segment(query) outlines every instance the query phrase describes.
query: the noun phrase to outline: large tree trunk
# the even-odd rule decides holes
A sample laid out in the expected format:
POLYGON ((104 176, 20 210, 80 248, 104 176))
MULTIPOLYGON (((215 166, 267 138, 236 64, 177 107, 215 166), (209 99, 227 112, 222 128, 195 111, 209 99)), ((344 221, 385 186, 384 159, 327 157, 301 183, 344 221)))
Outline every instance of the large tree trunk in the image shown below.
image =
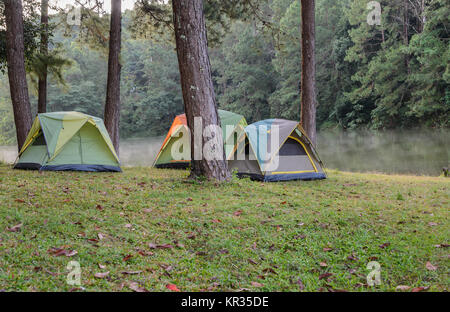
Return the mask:
POLYGON ((301 123, 312 143, 316 146, 316 108, 317 104, 316 99, 315 81, 316 71, 315 67, 316 63, 315 58, 315 0, 301 0, 302 34, 302 66, 301 89, 301 123))
POLYGON ((200 176, 221 181, 230 179, 230 175, 223 148, 223 140, 221 130, 214 134, 203 137, 202 132, 209 126, 219 126, 220 124, 211 74, 211 67, 208 52, 206 28, 203 10, 203 0, 172 0, 176 42, 185 111, 188 125, 191 130, 191 156, 192 162, 191 177, 195 178, 200 176), (214 159, 203 154, 204 144, 215 136, 216 139, 215 151, 223 155, 214 159), (202 123, 201 130, 194 134, 195 122, 195 117, 200 117, 202 123), (195 141, 195 137, 201 137, 199 141, 195 141), (199 149, 201 149, 201 157, 199 157, 199 149))
POLYGON ((109 50, 108 68, 107 91, 104 115, 105 126, 108 131, 117 154, 119 154, 119 132, 120 110, 120 82, 121 66, 120 61, 121 39, 121 0, 111 0, 111 16, 110 27, 109 50))
MULTIPOLYGON (((48 56, 48 0, 41 0, 41 27, 40 52, 42 56, 48 56)), ((47 95, 47 65, 45 62, 43 70, 42 75, 39 79, 38 86, 38 113, 46 113, 47 95)))
POLYGON ((6 29, 6 40, 8 73, 11 97, 13 107, 17 138, 18 148, 20 150, 24 143, 32 123, 32 118, 29 99, 25 68, 24 49, 24 38, 22 4, 22 0, 4 0, 5 7, 6 29))

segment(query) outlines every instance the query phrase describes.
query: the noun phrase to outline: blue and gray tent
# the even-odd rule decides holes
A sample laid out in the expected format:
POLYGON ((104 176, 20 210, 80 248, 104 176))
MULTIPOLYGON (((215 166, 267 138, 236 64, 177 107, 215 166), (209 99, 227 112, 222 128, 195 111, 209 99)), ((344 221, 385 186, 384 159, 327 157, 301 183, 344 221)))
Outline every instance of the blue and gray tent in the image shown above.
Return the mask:
POLYGON ((280 119, 268 119, 251 124, 245 128, 245 134, 239 138, 238 142, 235 146, 233 157, 228 158, 230 170, 237 171, 238 177, 249 177, 256 180, 269 181, 306 180, 325 179, 326 175, 323 169, 323 164, 310 140, 301 126, 298 122, 280 119))

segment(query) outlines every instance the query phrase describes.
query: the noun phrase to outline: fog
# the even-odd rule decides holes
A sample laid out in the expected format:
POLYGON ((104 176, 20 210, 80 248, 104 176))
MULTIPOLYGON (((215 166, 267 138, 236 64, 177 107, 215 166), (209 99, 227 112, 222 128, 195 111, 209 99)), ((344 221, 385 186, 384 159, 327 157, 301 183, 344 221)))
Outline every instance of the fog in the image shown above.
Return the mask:
MULTIPOLYGON (((367 131, 326 131, 318 133, 318 151, 327 168, 345 171, 362 172, 371 172, 409 174, 438 176, 443 168, 449 165, 450 145, 450 130, 398 130, 394 131, 373 132, 367 131)), ((121 162, 123 166, 151 166, 161 146, 164 136, 138 139, 127 139, 121 142, 120 151, 121 162)), ((9 163, 13 163, 17 155, 16 146, 0 146, 0 161, 9 163)))
POLYGON ((143 139, 129 139, 121 142, 120 147, 120 159, 123 166, 152 166, 157 154, 159 151, 165 137, 164 136, 160 137, 156 137, 143 139))
POLYGON ((423 175, 439 175, 444 167, 448 166, 450 151, 450 130, 397 130, 393 131, 372 132, 368 131, 330 132, 320 132, 318 136, 318 147, 319 155, 324 162, 326 167, 346 171, 370 172, 393 173, 423 175))

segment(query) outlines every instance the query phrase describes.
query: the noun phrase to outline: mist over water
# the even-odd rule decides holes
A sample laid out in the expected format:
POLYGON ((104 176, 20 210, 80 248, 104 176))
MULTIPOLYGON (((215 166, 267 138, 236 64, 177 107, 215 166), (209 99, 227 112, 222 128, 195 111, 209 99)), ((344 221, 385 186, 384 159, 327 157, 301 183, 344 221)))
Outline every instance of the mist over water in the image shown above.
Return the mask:
POLYGON ((120 158, 122 166, 137 166, 148 167, 152 166, 164 140, 165 136, 159 137, 142 138, 134 139, 128 139, 121 141, 120 146, 120 158))
POLYGON ((442 168, 449 166, 450 144, 450 129, 441 130, 402 130, 374 132, 370 131, 327 131, 318 133, 318 151, 327 168, 345 171, 391 173, 438 176, 442 172, 442 168))
MULTIPOLYGON (((402 130, 375 132, 374 131, 323 131, 318 133, 318 153, 328 169, 338 169, 342 171, 365 172, 373 172, 439 176, 443 167, 449 166, 450 144, 450 130, 402 130)), ((165 136, 134 139, 126 139, 120 142, 120 157, 122 166, 141 166, 148 167, 152 165, 164 139, 165 136)), ((13 163, 17 155, 17 150, 15 146, 0 146, 0 161, 9 163, 13 163)))

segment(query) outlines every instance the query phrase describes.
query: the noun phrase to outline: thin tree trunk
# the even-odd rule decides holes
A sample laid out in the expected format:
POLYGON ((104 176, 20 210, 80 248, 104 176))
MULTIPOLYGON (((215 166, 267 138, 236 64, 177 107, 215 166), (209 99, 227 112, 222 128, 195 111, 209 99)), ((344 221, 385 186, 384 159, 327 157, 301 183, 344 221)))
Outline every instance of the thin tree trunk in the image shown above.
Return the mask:
POLYGON ((211 125, 219 126, 220 124, 211 74, 211 67, 208 53, 207 38, 203 7, 203 0, 172 0, 175 34, 183 97, 188 126, 191 130, 191 157, 192 161, 191 176, 193 178, 202 176, 208 179, 214 179, 219 181, 228 180, 230 175, 223 148, 223 140, 221 130, 216 133, 218 140, 216 143, 221 146, 216 146, 217 150, 222 152, 222 157, 216 157, 220 159, 206 159, 203 152, 201 158, 198 157, 198 149, 203 149, 204 141, 212 138, 203 138, 203 133, 195 133, 195 136, 200 136, 201 140, 196 143, 194 135, 195 121, 195 117, 201 117, 202 125, 201 132, 207 127, 211 125))
POLYGON ((119 132, 120 110, 120 82, 121 66, 120 62, 121 40, 121 0, 111 0, 111 16, 110 27, 109 50, 108 67, 107 90, 104 117, 105 124, 117 154, 119 154, 119 132))
MULTIPOLYGON (((404 22, 403 26, 404 44, 406 47, 409 45, 409 6, 408 0, 404 0, 404 22)), ((409 56, 406 52, 405 55, 405 64, 408 75, 410 74, 410 67, 409 65, 410 61, 409 56)))
POLYGON ((316 98, 315 81, 316 71, 315 67, 316 63, 315 58, 315 0, 301 0, 302 32, 302 66, 301 89, 301 123, 313 145, 316 145, 316 98))
POLYGON ((32 118, 29 99, 25 68, 24 45, 24 38, 22 4, 22 0, 4 0, 5 7, 7 62, 11 99, 13 107, 17 138, 18 148, 20 150, 26 139, 32 123, 32 118))
POLYGON ((425 15, 425 0, 423 0, 421 1, 421 5, 420 22, 420 33, 422 33, 424 31, 426 18, 425 15))
POLYGON ((409 33, 408 29, 409 25, 409 9, 408 0, 404 0, 404 16, 403 29, 404 45, 407 46, 408 46, 409 42, 409 33))
MULTIPOLYGON (((41 28, 40 53, 43 57, 48 55, 48 0, 41 0, 41 28)), ((47 65, 45 62, 43 70, 42 75, 39 79, 38 86, 38 113, 46 113, 47 97, 47 65)))

